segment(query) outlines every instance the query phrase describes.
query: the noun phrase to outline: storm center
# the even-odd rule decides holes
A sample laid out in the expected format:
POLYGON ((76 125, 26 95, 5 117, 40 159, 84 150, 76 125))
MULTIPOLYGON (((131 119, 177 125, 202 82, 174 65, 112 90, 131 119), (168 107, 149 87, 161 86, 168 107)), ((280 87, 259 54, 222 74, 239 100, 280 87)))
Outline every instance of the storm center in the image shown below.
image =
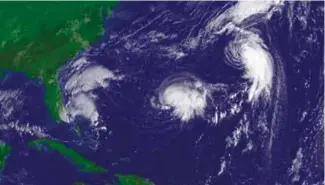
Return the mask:
POLYGON ((203 116, 205 109, 207 105, 207 91, 204 86, 202 82, 196 80, 194 81, 190 81, 183 79, 177 79, 179 80, 166 86, 160 93, 159 100, 161 104, 163 109, 173 109, 173 116, 177 117, 183 122, 187 122, 194 117, 203 116))

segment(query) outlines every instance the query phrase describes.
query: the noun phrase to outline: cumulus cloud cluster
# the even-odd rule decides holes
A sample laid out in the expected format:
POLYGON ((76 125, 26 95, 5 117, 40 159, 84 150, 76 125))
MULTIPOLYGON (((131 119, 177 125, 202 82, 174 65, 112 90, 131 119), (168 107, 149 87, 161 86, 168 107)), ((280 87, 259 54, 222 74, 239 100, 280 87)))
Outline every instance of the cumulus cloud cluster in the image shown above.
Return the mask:
POLYGON ((188 87, 184 86, 181 86, 173 85, 169 87, 163 92, 163 102, 165 105, 173 107, 174 111, 174 115, 178 117, 183 121, 188 121, 195 116, 198 116, 203 115, 207 102, 206 101, 206 95, 203 93, 201 93, 195 89, 192 89, 188 87))
POLYGON ((268 48, 259 34, 248 28, 252 25, 267 19, 277 10, 283 5, 283 1, 279 0, 271 0, 269 1, 240 1, 230 8, 210 21, 205 28, 208 41, 214 40, 215 35, 228 34, 232 34, 235 38, 227 44, 229 45, 225 48, 226 62, 236 68, 244 69, 245 71, 243 78, 248 79, 251 83, 249 90, 249 101, 253 101, 253 102, 263 95, 263 97, 268 97, 272 88, 273 68, 273 60, 268 48))
POLYGON ((97 108, 95 102, 97 97, 91 92, 94 90, 100 88, 108 88, 110 80, 117 80, 122 78, 117 76, 113 72, 106 68, 100 65, 91 65, 85 68, 81 69, 80 65, 84 65, 88 61, 84 58, 79 58, 81 59, 76 60, 72 66, 80 70, 73 70, 75 71, 67 81, 64 87, 64 91, 69 95, 69 99, 64 108, 61 112, 60 116, 63 121, 70 122, 74 120, 77 116, 81 116, 85 118, 90 120, 92 125, 96 126, 98 124, 99 116, 97 108))
POLYGON ((191 119, 197 116, 203 116, 206 106, 207 106, 208 92, 203 83, 203 82, 197 80, 193 81, 189 81, 182 77, 175 80, 171 80, 160 90, 159 95, 159 100, 161 104, 163 109, 171 109, 173 112, 173 116, 177 117, 183 122, 187 122, 191 119))
POLYGON ((281 0, 269 0, 267 1, 239 1, 235 6, 230 9, 230 15, 232 18, 232 22, 236 23, 240 23, 249 17, 258 14, 266 14, 270 12, 271 8, 275 7, 273 6, 281 5, 283 1, 281 0))
POLYGON ((30 125, 29 123, 21 124, 20 125, 18 121, 14 121, 16 122, 11 122, 7 124, 0 124, 0 131, 8 131, 13 130, 20 134, 21 137, 23 134, 27 134, 32 136, 36 136, 39 138, 48 138, 50 137, 41 127, 37 126, 30 125))
POLYGON ((0 104, 1 120, 8 120, 11 116, 14 111, 17 111, 17 109, 21 109, 22 106, 24 101, 23 100, 22 92, 18 90, 8 90, 6 91, 0 91, 0 104))
POLYGON ((273 69, 273 61, 271 56, 268 51, 268 49, 261 38, 255 34, 251 33, 247 34, 242 33, 232 41, 231 41, 225 51, 227 59, 227 63, 233 66, 243 66, 245 72, 243 78, 248 79, 251 83, 249 90, 249 101, 256 99, 263 93, 265 96, 269 96, 272 87, 273 69))

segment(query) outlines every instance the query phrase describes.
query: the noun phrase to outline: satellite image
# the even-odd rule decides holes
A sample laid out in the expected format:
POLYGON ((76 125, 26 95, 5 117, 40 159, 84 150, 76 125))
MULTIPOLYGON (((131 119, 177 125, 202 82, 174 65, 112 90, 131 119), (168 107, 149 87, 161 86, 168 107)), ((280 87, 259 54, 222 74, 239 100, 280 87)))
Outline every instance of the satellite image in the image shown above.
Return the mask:
POLYGON ((251 0, 247 1, 142 1, 104 1, 0 2, 0 185, 324 185, 324 1, 251 0))

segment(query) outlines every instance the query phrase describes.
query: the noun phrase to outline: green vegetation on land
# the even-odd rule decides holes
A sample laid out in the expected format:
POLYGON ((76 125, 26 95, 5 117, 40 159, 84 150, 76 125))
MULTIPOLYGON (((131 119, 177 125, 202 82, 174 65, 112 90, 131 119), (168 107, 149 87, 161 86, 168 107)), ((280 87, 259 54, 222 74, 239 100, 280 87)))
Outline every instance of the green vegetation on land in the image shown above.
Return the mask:
POLYGON ((96 163, 89 160, 85 158, 79 154, 75 151, 69 148, 62 143, 61 142, 47 139, 36 139, 38 140, 33 140, 29 142, 29 146, 31 147, 35 147, 40 150, 45 146, 49 149, 59 152, 62 155, 69 159, 71 162, 79 167, 79 171, 83 172, 96 173, 103 173, 108 171, 104 168, 96 165, 96 163))
POLYGON ((135 175, 125 175, 117 174, 116 176, 118 177, 120 185, 154 185, 154 183, 149 181, 148 180, 135 175))
POLYGON ((6 72, 0 69, 0 80, 3 80, 6 74, 6 72))
MULTIPOLYGON (((104 173, 108 171, 102 167, 96 165, 96 163, 88 160, 83 157, 79 154, 73 150, 69 148, 62 143, 61 142, 47 139, 36 139, 38 140, 34 140, 30 141, 28 145, 31 147, 34 147, 40 151, 41 151, 44 146, 48 149, 56 151, 67 158, 74 164, 78 166, 79 166, 79 171, 83 172, 98 173, 104 173)), ((114 182, 113 184, 116 185, 154 185, 154 183, 144 178, 134 175, 125 175, 117 174, 115 176, 118 178, 118 182, 114 182)), ((85 183, 81 182, 75 182, 74 185, 85 185, 85 183)), ((112 184, 106 183, 106 185, 112 185, 112 184)))
MULTIPOLYGON (((154 185, 154 183, 147 180, 138 176, 134 175, 124 175, 119 174, 115 175, 118 179, 120 181, 112 183, 105 183, 105 185, 154 185)), ((81 182, 75 182, 74 185, 85 185, 85 183, 81 182)))
MULTIPOLYGON (((77 54, 80 50, 88 48, 90 44, 96 41, 104 32, 103 21, 108 18, 113 7, 118 3, 113 1, 93 2, 9 2, 0 2, 0 20, 1 24, 0 35, 0 79, 4 77, 6 70, 10 70, 25 73, 30 79, 40 79, 45 87, 45 102, 50 113, 56 121, 60 121, 59 112, 63 106, 57 76, 58 69, 68 60, 77 54)), ((44 147, 57 152, 64 156, 74 164, 78 166, 81 172, 101 173, 108 172, 104 167, 97 166, 95 162, 90 161, 66 146, 62 142, 46 139, 38 139, 29 142, 29 146, 40 150, 44 147)), ((154 185, 154 183, 135 175, 117 175, 119 185, 154 185)), ((0 173, 4 169, 7 158, 11 151, 11 147, 0 141, 0 173)), ((74 185, 84 185, 85 183, 75 181, 74 185)), ((80 135, 80 129, 75 130, 80 135)))
POLYGON ((45 102, 51 115, 58 121, 60 120, 59 116, 59 112, 63 106, 57 79, 57 71, 62 64, 73 57, 82 49, 86 48, 103 34, 103 21, 109 16, 111 8, 117 5, 117 2, 110 1, 100 2, 9 2, 0 2, 0 20, 1 24, 0 35, 0 57, 1 59, 0 68, 19 72, 23 72, 32 79, 40 78, 45 86, 45 102))
POLYGON ((11 146, 8 145, 1 141, 0 142, 0 173, 2 172, 6 164, 6 160, 11 151, 11 146))
POLYGON ((75 182, 74 185, 87 185, 85 183, 81 182, 75 182))

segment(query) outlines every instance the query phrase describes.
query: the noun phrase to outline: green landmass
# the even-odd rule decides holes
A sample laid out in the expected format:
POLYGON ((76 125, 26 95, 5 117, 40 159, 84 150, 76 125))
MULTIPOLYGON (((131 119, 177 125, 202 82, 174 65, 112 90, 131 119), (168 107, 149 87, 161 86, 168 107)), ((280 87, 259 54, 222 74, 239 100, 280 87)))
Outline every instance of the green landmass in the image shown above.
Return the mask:
POLYGON ((6 74, 6 72, 5 71, 0 69, 0 80, 3 80, 6 74))
POLYGON ((56 121, 60 121, 59 113, 63 105, 57 79, 57 71, 59 67, 74 56, 81 50, 86 48, 103 34, 103 22, 110 14, 112 7, 116 6, 117 2, 111 1, 93 2, 15 2, 5 1, 7 2, 0 2, 0 20, 1 24, 0 35, 0 57, 1 59, 0 68, 25 73, 30 79, 40 79, 43 83, 45 87, 45 102, 50 113, 56 121))
POLYGON ((143 178, 135 175, 125 175, 117 174, 116 177, 118 177, 120 185, 154 185, 154 183, 149 181, 149 180, 143 178))
MULTIPOLYGON (((134 175, 125 175, 117 174, 115 175, 118 179, 118 182, 110 183, 105 183, 105 185, 156 185, 152 182, 148 181, 148 180, 138 176, 134 175)), ((74 185, 86 185, 85 183, 81 182, 75 182, 74 185)))
MULTIPOLYGON (((48 149, 56 151, 70 160, 71 162, 79 167, 79 171, 83 172, 96 173, 104 173, 108 171, 104 168, 96 165, 96 163, 87 159, 83 157, 75 151, 69 148, 62 143, 58 141, 46 139, 36 139, 38 140, 33 140, 28 143, 29 147, 34 147, 38 150, 40 151, 45 147, 48 149)), ((115 182, 111 184, 109 183, 105 183, 105 185, 155 185, 154 183, 144 178, 140 177, 136 175, 125 175, 118 174, 114 175, 118 178, 118 182, 115 182)), ((86 183, 80 182, 75 182, 74 185, 83 185, 86 183)))
MULTIPOLYGON (((2 25, 0 31, 0 79, 4 77, 6 70, 10 70, 25 73, 30 79, 40 79, 43 83, 45 87, 45 102, 50 113, 56 121, 60 121, 59 112, 63 106, 57 79, 57 70, 68 60, 77 54, 80 50, 88 48, 90 44, 96 41, 103 33, 103 20, 108 18, 113 7, 118 3, 113 1, 96 2, 7 2, 0 2, 0 21, 2 25)), ((103 173, 108 171, 104 168, 96 165, 96 163, 85 158, 59 141, 44 139, 37 139, 29 142, 29 147, 36 147, 39 151, 43 147, 56 151, 67 158, 74 164, 78 166, 80 172, 103 173)), ((154 183, 135 175, 125 175, 117 174, 118 180, 120 185, 154 185, 154 183)), ((0 173, 4 169, 7 157, 11 151, 11 146, 0 141, 0 173)), ((80 182, 75 182, 74 185, 83 185, 86 183, 80 182)), ((80 135, 80 129, 75 131, 80 135)))
POLYGON ((103 173, 108 171, 104 168, 96 165, 96 163, 85 158, 75 151, 69 148, 62 143, 58 141, 46 139, 36 139, 38 140, 34 140, 30 141, 28 145, 31 147, 36 147, 36 149, 41 150, 44 146, 49 149, 59 152, 59 153, 67 158, 74 164, 78 166, 79 168, 78 170, 82 172, 97 173, 103 173))
POLYGON ((11 151, 11 146, 8 145, 1 141, 0 142, 0 173, 2 172, 5 167, 6 163, 6 160, 11 151))
POLYGON ((87 185, 85 183, 81 182, 75 182, 74 185, 87 185))

